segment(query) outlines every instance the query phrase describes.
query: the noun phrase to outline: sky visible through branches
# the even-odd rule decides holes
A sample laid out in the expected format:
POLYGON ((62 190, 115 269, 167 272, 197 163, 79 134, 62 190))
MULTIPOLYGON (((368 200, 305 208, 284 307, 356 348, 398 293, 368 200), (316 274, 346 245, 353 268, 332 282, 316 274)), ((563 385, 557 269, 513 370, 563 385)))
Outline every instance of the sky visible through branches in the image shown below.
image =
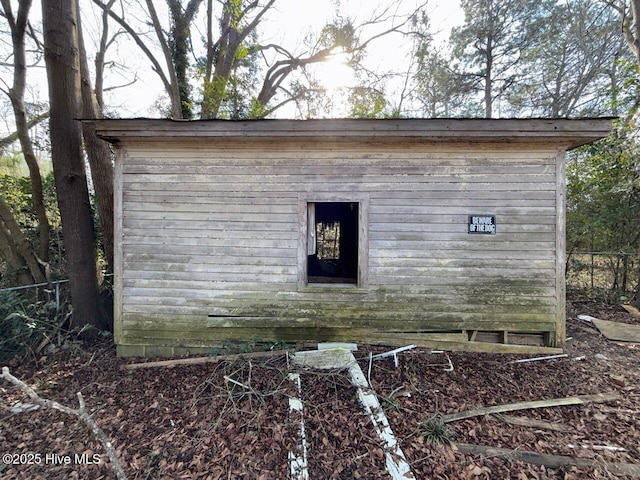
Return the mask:
MULTIPOLYGON (((319 32, 324 25, 335 18, 334 0, 305 1, 301 4, 300 0, 278 0, 273 9, 260 25, 261 42, 295 47, 295 53, 303 52, 305 39, 310 32, 319 32)), ((121 117, 157 117, 158 113, 154 105, 159 97, 166 95, 158 78, 144 58, 139 56, 130 42, 121 42, 118 54, 136 71, 136 83, 126 88, 114 90, 106 93, 106 103, 117 111, 121 117)), ((367 49, 367 67, 376 72, 389 71, 406 72, 413 61, 410 40, 399 34, 393 34, 374 41, 367 49)), ((461 24, 464 19, 458 0, 430 0, 427 7, 432 32, 436 42, 444 44, 449 36, 451 27, 461 24)), ((337 57, 332 61, 312 66, 313 73, 337 96, 344 94, 344 87, 351 86, 353 73, 337 57)), ((340 13, 342 17, 363 21, 383 2, 374 3, 368 0, 341 2, 340 13)), ((392 103, 402 88, 402 78, 390 78, 386 92, 392 103)), ((273 115, 280 118, 295 118, 295 112, 293 108, 282 108, 273 115)), ((412 11, 417 3, 403 2, 403 11, 393 12, 399 15, 412 11)), ((343 116, 339 108, 324 113, 328 116, 343 116)), ((120 82, 125 83, 130 76, 130 72, 123 71, 120 82)))

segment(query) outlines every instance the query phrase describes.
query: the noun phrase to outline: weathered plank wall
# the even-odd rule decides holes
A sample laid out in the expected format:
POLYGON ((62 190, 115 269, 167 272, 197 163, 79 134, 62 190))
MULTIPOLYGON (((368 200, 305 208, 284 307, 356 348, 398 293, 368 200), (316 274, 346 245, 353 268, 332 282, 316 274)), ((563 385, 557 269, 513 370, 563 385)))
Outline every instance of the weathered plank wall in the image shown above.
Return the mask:
POLYGON ((563 178, 558 178, 562 156, 552 147, 519 145, 377 144, 350 145, 345 143, 278 141, 213 142, 203 139, 202 144, 170 142, 159 148, 156 143, 132 142, 120 151, 116 170, 121 190, 116 198, 119 272, 116 288, 116 343, 123 345, 206 346, 232 340, 384 340, 386 332, 469 331, 550 332, 551 344, 563 330, 563 282, 558 279, 564 262, 556 253, 564 234, 563 178), (368 265, 366 285, 355 288, 300 289, 298 283, 300 244, 299 201, 315 194, 368 199, 368 265), (467 217, 471 214, 496 215, 498 235, 467 235, 467 217))

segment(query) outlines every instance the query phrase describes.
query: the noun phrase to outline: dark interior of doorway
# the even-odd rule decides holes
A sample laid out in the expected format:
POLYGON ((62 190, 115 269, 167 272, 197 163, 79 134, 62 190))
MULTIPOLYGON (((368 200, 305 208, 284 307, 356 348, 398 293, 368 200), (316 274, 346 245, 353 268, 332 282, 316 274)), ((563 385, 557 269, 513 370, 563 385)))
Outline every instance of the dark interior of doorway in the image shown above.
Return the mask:
POLYGON ((316 254, 308 256, 308 283, 341 283, 358 284, 358 202, 319 202, 315 204, 316 254))

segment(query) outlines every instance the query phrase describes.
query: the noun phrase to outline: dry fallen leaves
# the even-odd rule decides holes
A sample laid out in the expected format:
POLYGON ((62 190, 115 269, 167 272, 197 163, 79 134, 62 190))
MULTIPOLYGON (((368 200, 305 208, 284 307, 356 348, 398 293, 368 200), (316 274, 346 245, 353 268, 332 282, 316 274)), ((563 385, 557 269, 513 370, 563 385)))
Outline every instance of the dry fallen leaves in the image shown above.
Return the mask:
MULTIPOLYGON (((546 480, 619 479, 603 468, 547 468, 518 461, 462 454, 449 446, 424 442, 418 425, 435 414, 453 413, 488 405, 612 391, 622 393, 622 400, 605 404, 559 407, 518 412, 518 416, 567 426, 565 432, 502 423, 491 418, 477 417, 450 424, 454 442, 472 443, 558 455, 578 455, 615 462, 640 463, 640 350, 606 341, 591 326, 569 319, 568 330, 574 340, 568 344, 568 359, 515 365, 507 363, 516 356, 452 353, 453 373, 432 367, 433 358, 422 349, 401 354, 399 368, 384 362, 374 362, 371 375, 374 389, 381 399, 390 398, 385 411, 416 478, 453 479, 517 478, 546 480), (625 453, 569 449, 568 444, 615 445, 626 448, 625 453), (624 387, 612 381, 612 376, 624 375, 624 387), (596 352, 607 356, 607 363, 594 358, 596 352), (391 394, 409 390, 411 397, 391 394), (571 360, 584 355, 584 361, 571 360)), ((286 378, 287 366, 284 358, 252 359, 227 362, 126 371, 118 367, 129 360, 117 359, 109 348, 103 353, 86 352, 75 356, 66 351, 50 354, 45 365, 16 365, 13 370, 26 382, 38 385, 47 396, 65 404, 74 403, 76 391, 81 390, 90 411, 111 440, 130 478, 272 479, 289 477, 288 453, 298 448, 298 425, 289 415, 288 398, 298 393, 286 378), (251 391, 224 381, 224 375, 251 387, 251 391)), ((320 374, 301 371, 310 478, 387 478, 383 451, 345 373, 320 374)), ((100 453, 103 461, 100 465, 9 465, 2 472, 2 479, 112 478, 102 447, 81 424, 58 413, 38 411, 9 416, 8 407, 27 398, 8 385, 0 384, 0 444, 6 452, 100 453)), ((592 304, 574 304, 569 307, 608 320, 629 314, 592 304)), ((363 369, 367 368, 368 347, 360 346, 363 369)))

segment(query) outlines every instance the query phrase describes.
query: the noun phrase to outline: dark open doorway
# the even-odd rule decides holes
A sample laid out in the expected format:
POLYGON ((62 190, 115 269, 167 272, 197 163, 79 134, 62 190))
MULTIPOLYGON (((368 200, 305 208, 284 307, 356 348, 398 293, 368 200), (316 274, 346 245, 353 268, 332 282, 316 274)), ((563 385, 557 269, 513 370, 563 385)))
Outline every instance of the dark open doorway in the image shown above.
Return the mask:
POLYGON ((355 202, 319 202, 309 204, 310 220, 308 228, 313 230, 309 236, 315 243, 308 256, 308 283, 358 283, 358 214, 359 204, 355 202))

